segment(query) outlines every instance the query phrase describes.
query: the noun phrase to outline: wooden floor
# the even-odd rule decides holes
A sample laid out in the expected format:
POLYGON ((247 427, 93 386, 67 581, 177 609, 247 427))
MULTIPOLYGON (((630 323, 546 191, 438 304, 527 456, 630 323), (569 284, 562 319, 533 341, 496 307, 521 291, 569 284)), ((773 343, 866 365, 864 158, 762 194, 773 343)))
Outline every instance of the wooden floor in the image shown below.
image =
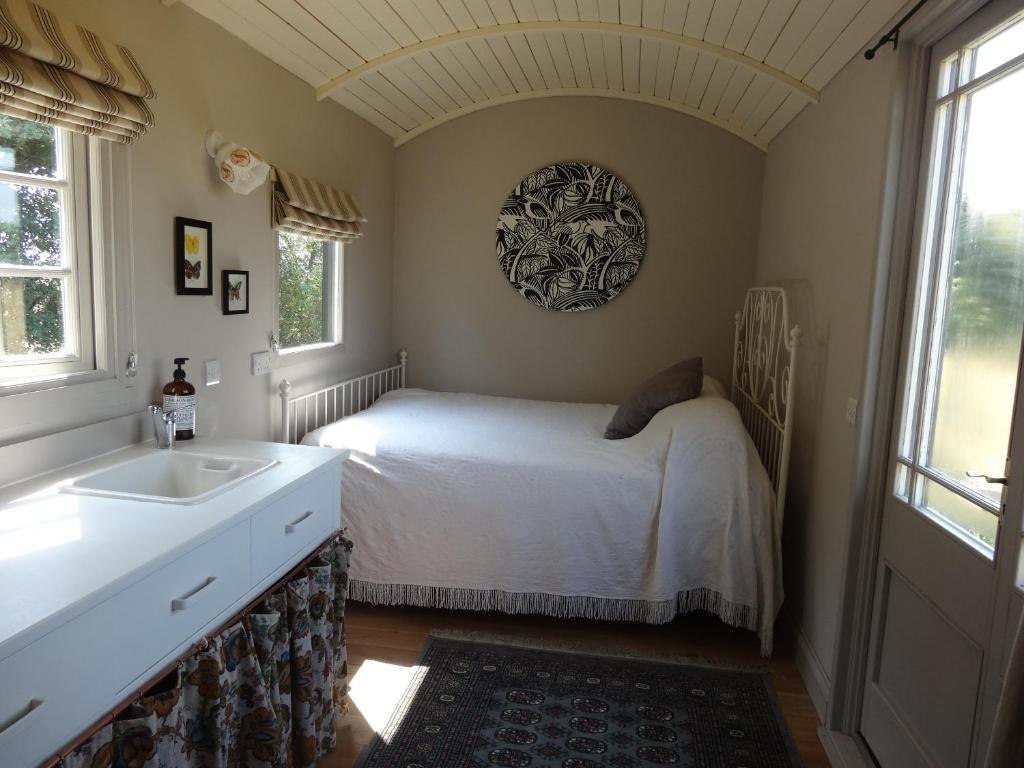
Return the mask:
POLYGON ((658 626, 539 617, 395 607, 388 608, 349 603, 346 616, 350 677, 360 694, 354 692, 349 715, 338 723, 338 748, 320 764, 325 768, 350 768, 375 734, 367 718, 379 724, 390 708, 390 699, 396 698, 404 687, 403 668, 415 665, 430 631, 448 629, 577 645, 602 650, 616 649, 653 657, 690 656, 731 665, 766 667, 770 673, 789 727, 805 768, 826 768, 830 765, 817 738, 818 719, 788 647, 777 648, 771 659, 760 658, 754 633, 731 629, 706 614, 688 614, 667 625, 658 626), (365 663, 364 678, 356 679, 365 663), (373 708, 368 702, 371 697, 377 699, 373 708), (359 708, 360 699, 366 712, 359 708))

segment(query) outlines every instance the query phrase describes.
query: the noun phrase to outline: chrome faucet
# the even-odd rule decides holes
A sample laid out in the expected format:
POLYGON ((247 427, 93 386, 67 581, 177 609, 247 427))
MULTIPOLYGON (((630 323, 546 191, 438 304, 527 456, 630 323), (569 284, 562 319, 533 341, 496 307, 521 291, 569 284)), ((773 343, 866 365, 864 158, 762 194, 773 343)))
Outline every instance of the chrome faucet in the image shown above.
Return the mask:
POLYGON ((158 448, 167 449, 173 449, 175 444, 175 439, 177 412, 173 411, 165 413, 160 406, 154 405, 149 405, 149 410, 152 419, 155 437, 158 448))

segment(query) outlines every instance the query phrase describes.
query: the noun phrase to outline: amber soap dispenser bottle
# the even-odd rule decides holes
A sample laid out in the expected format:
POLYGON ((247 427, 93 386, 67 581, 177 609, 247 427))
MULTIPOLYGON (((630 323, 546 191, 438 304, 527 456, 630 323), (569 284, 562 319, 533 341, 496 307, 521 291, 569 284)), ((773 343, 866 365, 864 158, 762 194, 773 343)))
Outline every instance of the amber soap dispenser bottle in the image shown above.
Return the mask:
POLYGON ((177 367, 173 374, 173 381, 167 384, 163 389, 163 413, 176 412, 175 440, 185 440, 192 439, 195 434, 196 404, 195 387, 185 379, 185 373, 183 366, 189 358, 175 358, 174 362, 177 367))

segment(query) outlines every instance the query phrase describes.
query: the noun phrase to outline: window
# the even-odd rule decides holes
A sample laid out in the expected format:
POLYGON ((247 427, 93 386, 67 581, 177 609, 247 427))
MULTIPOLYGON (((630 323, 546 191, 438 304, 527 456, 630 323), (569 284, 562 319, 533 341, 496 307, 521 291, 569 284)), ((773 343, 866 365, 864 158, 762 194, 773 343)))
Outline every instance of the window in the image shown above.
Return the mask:
POLYGON ((1024 320, 1024 150, 1019 133, 1024 122, 1024 18, 1019 16, 933 65, 930 154, 920 245, 920 260, 896 474, 896 494, 982 552, 992 558, 1001 511, 1003 485, 989 482, 979 475, 1002 476, 1008 449, 1024 320))
POLYGON ((88 204, 87 138, 52 127, 0 115, 0 384, 7 385, 89 371, 96 369, 93 306, 94 299, 88 204))
POLYGON ((286 353, 341 343, 342 261, 340 244, 283 232, 278 234, 278 331, 281 350, 286 353))

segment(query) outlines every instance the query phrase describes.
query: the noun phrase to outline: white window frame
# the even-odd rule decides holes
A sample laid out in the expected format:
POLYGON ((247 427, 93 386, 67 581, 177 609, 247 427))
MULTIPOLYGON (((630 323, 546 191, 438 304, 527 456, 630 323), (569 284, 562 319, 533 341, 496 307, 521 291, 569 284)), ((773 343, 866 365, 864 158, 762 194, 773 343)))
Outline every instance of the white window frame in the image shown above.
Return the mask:
POLYGON ((329 340, 315 343, 290 347, 280 346, 280 307, 279 300, 280 278, 280 233, 274 231, 275 267, 274 303, 275 307, 274 344, 281 365, 304 361, 310 357, 310 353, 333 351, 343 347, 344 311, 344 275, 345 269, 344 244, 334 241, 321 241, 324 252, 324 268, 323 323, 329 340))
POLYGON ((132 256, 132 204, 130 148, 116 143, 64 132, 75 192, 73 211, 79 269, 76 284, 80 310, 77 332, 92 341, 81 345, 90 352, 59 363, 70 363, 64 371, 42 367, 56 361, 41 362, 37 371, 17 380, 0 380, 0 443, 59 430, 91 420, 123 414, 137 408, 132 398, 126 397, 125 388, 134 386, 140 363, 136 350, 134 266, 132 256))
POLYGON ((93 315, 92 264, 89 218, 89 181, 86 137, 55 128, 56 170, 55 179, 9 171, 0 171, 0 182, 55 190, 59 193, 61 251, 63 263, 59 266, 25 266, 0 263, 0 277, 57 278, 66 280, 63 308, 65 346, 61 353, 35 356, 30 359, 0 356, 0 386, 9 387, 95 370, 95 339, 93 315))

